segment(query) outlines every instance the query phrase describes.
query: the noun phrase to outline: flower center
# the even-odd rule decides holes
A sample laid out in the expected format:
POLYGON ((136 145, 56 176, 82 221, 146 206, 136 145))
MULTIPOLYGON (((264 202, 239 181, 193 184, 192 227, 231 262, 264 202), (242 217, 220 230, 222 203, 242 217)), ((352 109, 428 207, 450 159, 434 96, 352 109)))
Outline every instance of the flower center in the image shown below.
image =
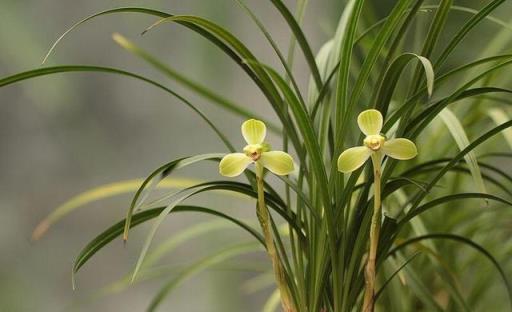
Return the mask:
POLYGON ((385 139, 383 136, 379 135, 368 135, 364 140, 364 145, 374 151, 378 151, 383 146, 385 139))
POLYGON ((270 151, 271 148, 269 144, 265 142, 264 142, 260 144, 250 144, 245 146, 243 150, 244 153, 254 161, 255 161, 259 160, 262 154, 262 153, 270 151))
POLYGON ((260 158, 263 151, 263 146, 260 144, 249 144, 243 149, 244 153, 254 161, 256 161, 260 158))

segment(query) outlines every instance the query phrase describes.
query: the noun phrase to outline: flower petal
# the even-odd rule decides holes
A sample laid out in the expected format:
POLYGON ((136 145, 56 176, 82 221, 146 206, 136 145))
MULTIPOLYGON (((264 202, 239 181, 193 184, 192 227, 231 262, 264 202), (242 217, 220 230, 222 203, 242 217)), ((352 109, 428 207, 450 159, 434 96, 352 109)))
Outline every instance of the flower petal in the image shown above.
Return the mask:
POLYGON ((372 153, 372 150, 364 146, 357 147, 353 147, 346 150, 339 156, 337 164, 338 164, 338 170, 344 173, 348 173, 353 171, 357 169, 363 165, 368 159, 372 153))
POLYGON ((273 173, 279 175, 286 175, 290 173, 294 170, 294 164, 293 160, 291 156, 285 152, 279 151, 272 151, 268 152, 264 152, 261 156, 259 160, 258 160, 262 165, 273 173))
POLYGON ((254 161, 249 157, 243 153, 231 153, 223 157, 219 164, 219 171, 221 175, 228 177, 234 177, 240 175, 247 167, 247 166, 254 161))
POLYGON ((244 138, 248 144, 260 144, 264 141, 266 134, 266 126, 262 121, 254 119, 249 119, 242 124, 241 128, 242 134, 244 138))
POLYGON ((375 135, 379 134, 382 129, 383 123, 383 118, 381 113, 377 110, 373 109, 369 109, 364 111, 360 113, 357 120, 360 130, 366 135, 375 135))
POLYGON ((392 139, 385 142, 382 150, 384 154, 390 157, 401 160, 405 160, 413 158, 417 155, 417 149, 415 144, 411 141, 407 139, 403 138, 398 138, 396 139, 392 139))

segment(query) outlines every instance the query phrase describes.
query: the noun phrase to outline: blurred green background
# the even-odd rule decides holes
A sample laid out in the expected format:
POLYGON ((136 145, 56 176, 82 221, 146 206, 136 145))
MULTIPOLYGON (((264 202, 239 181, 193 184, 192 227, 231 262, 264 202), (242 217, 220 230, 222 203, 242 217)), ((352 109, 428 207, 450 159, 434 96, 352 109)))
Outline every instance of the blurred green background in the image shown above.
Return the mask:
MULTIPOLYGON (((56 75, 23 82, 0 90, 0 311, 143 311, 163 280, 139 284, 122 293, 102 298, 89 298, 94 291, 122 277, 133 268, 147 228, 143 226, 134 230, 126 249, 118 239, 88 263, 78 275, 78 289, 72 292, 70 274, 74 257, 87 242, 114 222, 123 218, 131 196, 121 196, 89 205, 61 221, 38 243, 31 242, 30 235, 35 225, 54 208, 76 194, 96 186, 117 181, 144 177, 163 163, 182 156, 225 151, 222 145, 207 126, 189 109, 167 94, 140 82, 112 75, 72 73, 56 75)), ((150 51, 186 75, 217 90, 226 97, 234 99, 262 115, 273 116, 262 95, 234 64, 203 39, 181 27, 169 24, 141 37, 140 32, 156 20, 133 13, 99 18, 81 27, 65 39, 50 58, 47 64, 89 64, 110 66, 129 70, 160 81, 183 94, 204 111, 225 131, 229 133, 237 145, 243 144, 239 133, 240 119, 211 106, 204 100, 177 86, 114 43, 111 38, 112 33, 118 32, 150 51)), ((0 0, 0 77, 37 67, 52 43, 65 29, 83 17, 108 8, 133 5, 150 7, 174 13, 201 15, 211 19, 233 31, 266 63, 278 64, 273 52, 255 26, 232 0, 105 1, 21 0, 0 0)), ((183 285, 167 301, 161 309, 171 311, 259 311, 269 292, 247 293, 244 281, 255 274, 227 269, 204 273, 183 285)), ((344 1, 328 0, 310 0, 304 23, 305 31, 315 52, 333 34, 344 1)), ((194 241, 166 258, 167 263, 184 264, 214 246, 222 246, 228 237, 250 238, 236 230, 209 235, 209 241, 194 241)), ((287 49, 290 34, 284 21, 268 1, 246 1, 266 24, 283 51, 287 49)), ((200 200, 247 218, 253 218, 253 203, 239 200, 231 202, 220 196, 209 196, 200 200)), ((169 219, 157 236, 158 241, 205 218, 193 215, 180 215, 169 219)), ((217 171, 213 165, 204 165, 181 172, 180 176, 215 178, 217 171)), ((297 53, 296 72, 304 88, 307 82, 306 68, 301 54, 297 53)), ((377 15, 383 15, 394 1, 374 1, 377 15)), ((507 20, 511 7, 509 2, 495 14, 507 20)), ((450 23, 457 26, 467 15, 454 13, 450 23)), ((480 0, 456 1, 459 5, 479 6, 480 0)), ((472 49, 457 50, 457 57, 473 56, 472 49)), ((491 34, 494 28, 481 28, 479 36, 491 34)), ((292 8, 296 1, 285 1, 292 8)))

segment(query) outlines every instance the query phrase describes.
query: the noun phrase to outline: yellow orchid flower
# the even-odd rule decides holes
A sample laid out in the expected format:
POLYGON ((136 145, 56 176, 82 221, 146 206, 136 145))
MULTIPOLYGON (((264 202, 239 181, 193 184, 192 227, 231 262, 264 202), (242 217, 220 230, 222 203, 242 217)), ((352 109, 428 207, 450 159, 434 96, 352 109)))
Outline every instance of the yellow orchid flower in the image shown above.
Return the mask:
POLYGON ((380 134, 383 124, 383 118, 381 113, 377 110, 373 109, 368 109, 359 114, 357 121, 360 129, 366 136, 363 142, 365 146, 360 146, 347 149, 339 156, 337 164, 338 170, 344 173, 348 173, 354 171, 360 167, 375 153, 380 153, 395 159, 406 160, 413 158, 417 155, 417 149, 415 144, 410 140, 403 138, 397 138, 388 140, 380 134))
POLYGON ((290 173, 294 170, 294 163, 292 157, 284 151, 270 151, 270 145, 265 142, 266 132, 266 126, 262 121, 251 119, 244 122, 241 127, 241 132, 247 144, 244 148, 242 153, 233 153, 225 155, 219 164, 219 171, 222 176, 233 177, 240 175, 250 164, 255 163, 256 167, 256 172, 258 203, 256 213, 264 236, 267 252, 272 262, 273 269, 277 285, 280 292, 282 306, 284 311, 296 311, 292 298, 291 293, 285 278, 285 271, 277 253, 270 224, 270 214, 265 203, 265 197, 263 175, 264 168, 278 175, 286 175, 290 173))
POLYGON ((244 148, 242 153, 233 153, 225 155, 219 165, 219 171, 221 175, 228 177, 234 177, 240 175, 250 164, 255 163, 267 169, 273 173, 279 175, 286 175, 290 173, 294 170, 294 163, 292 158, 288 153, 281 151, 270 151, 270 145, 264 142, 266 135, 266 126, 261 120, 251 119, 244 122, 241 127, 242 134, 247 144, 244 148))
POLYGON ((374 180, 374 195, 373 202, 374 206, 370 230, 370 243, 365 271, 365 292, 363 302, 363 312, 369 312, 374 310, 375 289, 377 252, 380 232, 381 220, 381 164, 383 155, 396 159, 405 160, 413 158, 417 155, 417 148, 413 142, 404 138, 398 138, 387 140, 384 136, 380 134, 383 124, 383 116, 378 110, 372 109, 368 109, 359 114, 357 121, 360 129, 367 137, 363 140, 364 145, 347 149, 339 156, 337 164, 338 170, 344 173, 348 173, 358 169, 370 158, 372 159, 374 180))

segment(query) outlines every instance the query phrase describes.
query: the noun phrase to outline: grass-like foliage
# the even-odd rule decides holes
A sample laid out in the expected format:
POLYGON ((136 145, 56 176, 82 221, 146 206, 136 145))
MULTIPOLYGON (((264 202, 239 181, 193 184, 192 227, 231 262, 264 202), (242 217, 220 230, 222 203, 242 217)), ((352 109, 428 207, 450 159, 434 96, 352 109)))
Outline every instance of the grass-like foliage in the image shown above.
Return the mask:
POLYGON ((510 38, 508 25, 492 15, 506 0, 477 1, 479 8, 456 7, 453 0, 440 0, 429 6, 422 0, 397 0, 384 19, 377 20, 371 1, 347 0, 335 34, 316 54, 310 46, 300 24, 308 1, 297 1, 296 15, 280 0, 269 1, 287 23, 293 38, 288 52, 280 51, 269 30, 242 0, 236 0, 248 22, 256 23, 281 64, 278 69, 264 64, 230 30, 199 16, 177 15, 141 7, 116 8, 93 15, 74 25, 53 46, 48 57, 63 37, 80 25, 101 16, 128 13, 154 16, 156 22, 144 31, 155 32, 164 27, 184 27, 215 45, 249 77, 275 112, 275 116, 261 116, 177 71, 118 33, 112 37, 122 47, 178 83, 188 88, 217 106, 240 117, 240 122, 255 117, 243 132, 248 144, 246 148, 230 143, 232 138, 240 142, 239 133, 227 134, 220 131, 212 120, 185 98, 163 84, 134 73, 116 68, 80 65, 45 67, 0 79, 0 87, 35 77, 66 72, 100 72, 132 77, 169 93, 193 110, 218 136, 230 158, 219 168, 228 176, 243 175, 238 179, 220 177, 213 181, 175 180, 173 175, 181 168, 206 161, 220 162, 226 154, 204 154, 173 160, 152 172, 145 181, 128 181, 100 187, 76 198, 55 210, 35 231, 35 238, 41 236, 51 224, 84 203, 126 192, 136 193, 124 219, 100 234, 85 247, 75 261, 74 274, 97 252, 119 236, 128 239, 131 227, 147 222, 152 224, 131 280, 168 275, 150 270, 160 257, 191 238, 222 228, 218 223, 201 224, 171 238, 173 242, 151 250, 153 238, 160 225, 180 211, 201 213, 230 222, 251 235, 253 241, 227 247, 172 274, 151 302, 149 310, 155 310, 179 283, 195 273, 247 253, 269 251, 268 271, 273 269, 276 292, 264 306, 267 311, 277 309, 280 301, 285 311, 373 311, 411 311, 505 311, 511 308, 512 290, 509 279, 512 272, 510 231, 511 187, 512 177, 507 172, 512 141, 508 112, 511 78, 504 75, 512 61, 512 54, 502 53, 510 38), (217 190, 249 198, 258 203, 253 220, 241 220, 214 207, 194 206, 187 203, 197 195, 217 190), (310 72, 309 86, 306 91, 293 73, 294 49, 303 56, 310 72), (492 25, 496 34, 471 43, 464 39, 478 32, 484 24, 492 25), (282 137, 282 146, 273 146, 273 152, 263 141, 265 124, 269 131, 282 137), (369 109, 377 110, 382 120, 362 117, 358 127, 358 114, 369 109), (155 188, 181 188, 156 199, 152 194, 155 188), (454 58, 454 52, 472 46, 471 58, 454 58), (449 24, 451 15, 463 17, 461 25, 449 24), (362 146, 346 152, 365 154, 339 156, 346 150, 355 146, 362 146), (404 146, 395 146, 396 138, 404 138, 404 146))

